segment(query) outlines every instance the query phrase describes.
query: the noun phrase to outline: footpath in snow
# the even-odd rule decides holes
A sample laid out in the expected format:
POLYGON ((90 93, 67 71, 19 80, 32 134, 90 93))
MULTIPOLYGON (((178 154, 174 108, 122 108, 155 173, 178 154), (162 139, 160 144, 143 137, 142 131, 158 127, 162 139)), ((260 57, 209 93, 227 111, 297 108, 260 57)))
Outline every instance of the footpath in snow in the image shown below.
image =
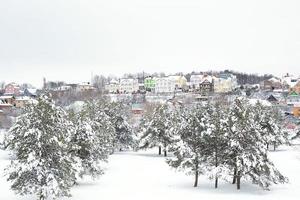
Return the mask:
MULTIPOLYGON (((271 156, 275 163, 284 175, 288 176, 290 180, 290 184, 272 186, 270 191, 265 191, 257 186, 250 183, 242 182, 242 189, 237 191, 235 185, 223 182, 220 183, 219 189, 214 189, 214 183, 205 177, 200 176, 199 183, 199 187, 193 188, 193 176, 187 176, 181 172, 176 172, 167 165, 164 157, 157 156, 157 150, 155 149, 149 151, 131 152, 122 152, 116 153, 110 157, 109 162, 106 167, 105 174, 98 179, 94 181, 88 178, 79 181, 79 185, 72 189, 72 197, 63 199, 78 200, 115 200, 119 199, 130 200, 156 200, 165 199, 180 200, 184 199, 193 200, 205 199, 228 200, 246 200, 250 199, 273 200, 285 199, 292 200, 298 199, 300 195, 300 146, 294 146, 290 147, 283 147, 275 152, 271 152, 271 156)), ((0 200, 31 200, 36 198, 32 196, 17 196, 9 189, 9 185, 3 175, 3 169, 9 162, 7 152, 0 151, 0 170, 1 174, 0 181, 0 200)))

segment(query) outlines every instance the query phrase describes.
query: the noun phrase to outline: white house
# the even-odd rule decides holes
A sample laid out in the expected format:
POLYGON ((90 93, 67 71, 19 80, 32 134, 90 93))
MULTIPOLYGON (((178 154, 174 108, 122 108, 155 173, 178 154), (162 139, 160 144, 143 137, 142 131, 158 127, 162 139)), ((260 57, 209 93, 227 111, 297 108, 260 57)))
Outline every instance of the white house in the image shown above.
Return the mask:
POLYGON ((97 89, 94 87, 88 82, 89 83, 82 83, 77 85, 76 90, 79 92, 94 91, 97 89))
POLYGON ((199 89, 200 85, 201 82, 202 84, 203 78, 205 76, 201 75, 191 75, 190 80, 190 86, 196 89, 199 89))
POLYGON ((214 92, 217 93, 224 93, 233 91, 234 89, 238 87, 237 80, 236 76, 235 76, 231 74, 219 74, 221 75, 217 78, 214 78, 214 92))
POLYGON ((175 91, 176 81, 174 78, 170 77, 158 77, 160 78, 156 78, 155 91, 155 93, 171 93, 175 91))
POLYGON ((175 88, 179 88, 181 89, 186 88, 187 84, 187 80, 184 76, 172 75, 173 76, 168 76, 169 79, 173 79, 175 82, 175 88))
POLYGON ((130 93, 137 92, 139 90, 139 86, 138 79, 133 79, 129 78, 127 79, 121 79, 120 82, 120 92, 125 93, 130 93))
POLYGON ((285 85, 289 90, 289 88, 293 88, 298 82, 300 79, 292 76, 288 74, 284 76, 283 75, 281 82, 282 80, 282 84, 285 85))
POLYGON ((120 85, 119 81, 118 81, 114 79, 110 81, 110 83, 105 86, 105 89, 110 93, 116 93, 120 91, 120 85))

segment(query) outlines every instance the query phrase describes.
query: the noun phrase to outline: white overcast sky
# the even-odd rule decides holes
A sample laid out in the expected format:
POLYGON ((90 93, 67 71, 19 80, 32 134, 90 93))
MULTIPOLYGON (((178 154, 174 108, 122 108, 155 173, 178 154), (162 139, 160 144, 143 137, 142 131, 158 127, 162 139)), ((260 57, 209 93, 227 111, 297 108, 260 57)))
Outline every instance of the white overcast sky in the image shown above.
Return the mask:
POLYGON ((258 73, 271 73, 278 75, 289 72, 300 76, 300 0, 294 0, 2 0, 0 6, 0 81, 29 82, 37 86, 41 86, 43 76, 50 80, 63 80, 69 82, 89 81, 91 73, 108 75, 113 74, 120 75, 127 72, 181 72, 230 69, 247 72, 258 73))

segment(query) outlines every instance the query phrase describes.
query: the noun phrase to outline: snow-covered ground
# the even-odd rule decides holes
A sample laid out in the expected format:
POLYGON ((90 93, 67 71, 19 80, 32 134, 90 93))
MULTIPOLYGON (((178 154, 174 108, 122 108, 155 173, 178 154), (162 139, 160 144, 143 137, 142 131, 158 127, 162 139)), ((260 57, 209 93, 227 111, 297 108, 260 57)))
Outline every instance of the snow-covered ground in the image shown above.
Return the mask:
MULTIPOLYGON (((192 200, 206 199, 227 200, 246 200, 251 199, 272 200, 287 199, 291 200, 298 199, 300 195, 300 146, 296 145, 291 147, 281 147, 277 152, 271 152, 272 159, 284 175, 288 176, 290 180, 290 184, 272 186, 270 191, 265 191, 258 187, 249 183, 242 182, 242 189, 238 192, 233 184, 221 182, 219 189, 214 189, 213 181, 208 180, 206 177, 200 177, 199 183, 199 187, 193 188, 193 177, 187 176, 181 172, 176 172, 167 165, 164 158, 157 155, 157 149, 147 151, 133 152, 123 152, 117 153, 111 156, 107 165, 105 174, 95 181, 88 178, 80 181, 78 186, 75 186, 72 190, 72 196, 69 200, 96 200, 100 199, 107 200, 125 199, 132 200, 168 199, 177 200, 185 199, 192 200)), ((9 158, 7 152, 0 151, 0 170, 1 174, 0 181, 0 200, 31 200, 36 198, 31 196, 21 197, 16 195, 9 189, 9 185, 3 175, 3 170, 9 163, 9 158)))

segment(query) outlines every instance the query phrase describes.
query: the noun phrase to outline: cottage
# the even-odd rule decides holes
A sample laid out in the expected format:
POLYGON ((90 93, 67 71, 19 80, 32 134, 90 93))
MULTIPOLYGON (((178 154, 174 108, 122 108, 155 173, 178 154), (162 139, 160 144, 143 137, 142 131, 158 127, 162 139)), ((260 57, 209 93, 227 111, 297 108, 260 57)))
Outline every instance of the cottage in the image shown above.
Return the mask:
POLYGON ((159 77, 161 78, 156 78, 155 93, 171 93, 175 92, 175 90, 176 82, 174 78, 166 77, 159 77))
POLYGON ((139 86, 138 79, 130 79, 132 78, 125 79, 125 78, 120 80, 120 92, 123 93, 133 93, 138 91, 139 90, 139 86))
POLYGON ((226 93, 231 92, 238 87, 237 80, 236 76, 235 76, 231 74, 220 74, 218 78, 214 78, 214 92, 217 93, 226 93))
POLYGON ((203 79, 203 75, 191 75, 190 80, 190 86, 194 89, 199 89, 200 85, 200 83, 201 83, 203 79))
POLYGON ((280 101, 276 98, 278 97, 276 97, 272 94, 267 97, 267 101, 271 102, 272 103, 277 103, 280 101))
POLYGON ((288 95, 287 100, 287 105, 294 106, 296 104, 300 103, 300 97, 298 93, 294 91, 293 91, 288 95))
POLYGON ((24 96, 33 97, 37 97, 37 89, 32 89, 26 88, 24 91, 24 96))
POLYGON ((292 112, 295 117, 300 117, 300 102, 299 104, 295 104, 293 108, 292 112))
POLYGON ((214 78, 216 78, 211 76, 205 75, 203 78, 202 82, 199 85, 199 90, 200 94, 204 95, 208 95, 209 93, 213 92, 214 88, 214 78))
POLYGON ((4 111, 9 110, 10 110, 12 106, 13 105, 6 102, 6 101, 0 98, 0 106, 1 114, 5 113, 4 112, 4 111))
POLYGON ((105 86, 105 90, 110 93, 119 93, 120 89, 120 84, 118 80, 112 79, 114 80, 109 81, 111 82, 105 86))
POLYGON ((173 80, 175 83, 175 89, 182 89, 186 88, 187 84, 187 80, 184 76, 180 76, 175 75, 167 77, 170 79, 174 79, 173 80))
POLYGON ((148 77, 144 79, 144 89, 145 87, 146 91, 151 91, 152 93, 155 89, 156 83, 156 78, 152 77, 148 77))
POLYGON ((7 84, 5 87, 5 89, 4 94, 7 95, 12 95, 16 96, 20 95, 20 86, 15 83, 9 83, 11 84, 7 84))
MULTIPOLYGON (((96 89, 96 88, 92 86, 89 82, 85 83, 82 83, 77 85, 76 90, 79 92, 88 92, 95 91, 96 89)), ((70 87, 69 85, 69 89, 72 89, 71 85, 70 87)))
POLYGON ((263 90, 267 90, 282 89, 283 87, 281 80, 277 78, 273 77, 274 78, 271 78, 267 80, 262 81, 260 84, 260 88, 263 90))
POLYGON ((300 94, 300 80, 298 80, 296 84, 291 88, 290 87, 290 91, 296 92, 296 93, 300 94))
POLYGON ((0 96, 0 99, 3 103, 13 105, 15 104, 15 97, 13 96, 0 96))
POLYGON ((23 108, 28 104, 33 104, 37 102, 37 100, 33 99, 30 97, 25 96, 23 97, 17 97, 15 100, 15 107, 19 108, 23 108))

